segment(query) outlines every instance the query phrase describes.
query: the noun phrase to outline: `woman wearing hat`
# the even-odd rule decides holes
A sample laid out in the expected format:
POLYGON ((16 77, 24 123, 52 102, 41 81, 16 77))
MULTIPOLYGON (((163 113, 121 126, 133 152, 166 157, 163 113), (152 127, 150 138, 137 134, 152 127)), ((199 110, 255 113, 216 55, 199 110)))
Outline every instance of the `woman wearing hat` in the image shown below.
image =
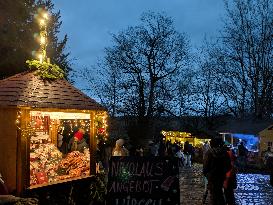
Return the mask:
POLYGON ((124 144, 124 140, 122 139, 118 139, 116 142, 115 148, 113 150, 112 156, 128 156, 129 154, 128 150, 123 146, 124 144))
POLYGON ((75 133, 73 138, 71 140, 69 144, 70 144, 70 147, 71 151, 79 151, 83 153, 84 149, 84 148, 88 148, 88 145, 85 140, 84 137, 85 132, 83 128, 79 128, 79 130, 75 133))

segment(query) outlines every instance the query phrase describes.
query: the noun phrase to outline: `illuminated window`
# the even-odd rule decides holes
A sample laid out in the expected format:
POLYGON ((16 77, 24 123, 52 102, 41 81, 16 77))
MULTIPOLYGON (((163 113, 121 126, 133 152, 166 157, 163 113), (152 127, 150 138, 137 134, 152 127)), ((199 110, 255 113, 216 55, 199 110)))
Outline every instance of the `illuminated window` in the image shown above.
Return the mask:
POLYGON ((90 176, 90 154, 89 150, 90 122, 90 115, 85 113, 73 113, 51 112, 44 112, 32 111, 30 117, 31 121, 30 144, 30 188, 42 185, 53 183, 64 180, 87 176, 90 176))

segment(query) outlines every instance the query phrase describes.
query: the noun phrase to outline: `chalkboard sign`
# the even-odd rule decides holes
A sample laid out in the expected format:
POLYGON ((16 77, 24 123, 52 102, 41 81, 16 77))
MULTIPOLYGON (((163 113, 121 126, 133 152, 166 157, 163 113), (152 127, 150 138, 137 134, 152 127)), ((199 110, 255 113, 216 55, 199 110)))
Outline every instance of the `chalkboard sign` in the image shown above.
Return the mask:
POLYGON ((112 157, 110 161, 107 190, 107 205, 180 205, 179 177, 178 162, 176 158, 158 157, 112 157))

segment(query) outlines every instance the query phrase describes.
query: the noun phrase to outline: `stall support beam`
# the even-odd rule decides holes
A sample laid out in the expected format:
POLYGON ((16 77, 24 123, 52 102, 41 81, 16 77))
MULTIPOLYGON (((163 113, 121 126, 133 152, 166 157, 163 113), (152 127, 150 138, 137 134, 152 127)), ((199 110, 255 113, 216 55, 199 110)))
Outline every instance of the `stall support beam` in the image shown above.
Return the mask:
POLYGON ((22 109, 20 110, 21 114, 21 120, 20 129, 17 130, 17 166, 16 170, 17 174, 17 193, 19 196, 22 192, 22 191, 29 187, 30 181, 30 171, 29 152, 30 136, 28 136, 30 131, 28 125, 30 122, 30 113, 28 109, 22 109))
POLYGON ((96 139, 95 122, 95 114, 93 110, 90 114, 90 145, 90 173, 91 175, 96 174, 96 158, 95 158, 97 147, 96 139))

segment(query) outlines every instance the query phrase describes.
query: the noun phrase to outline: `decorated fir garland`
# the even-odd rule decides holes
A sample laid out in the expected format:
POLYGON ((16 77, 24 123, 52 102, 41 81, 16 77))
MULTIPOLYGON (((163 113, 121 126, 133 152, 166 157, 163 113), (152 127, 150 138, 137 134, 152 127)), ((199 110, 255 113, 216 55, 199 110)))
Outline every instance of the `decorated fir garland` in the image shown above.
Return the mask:
POLYGON ((96 138, 100 141, 104 142, 104 144, 106 140, 107 142, 106 129, 106 122, 104 116, 104 114, 98 115, 100 114, 96 115, 94 123, 95 123, 96 133, 96 138))
POLYGON ((62 79, 64 76, 64 72, 58 65, 49 63, 47 62, 41 62, 37 60, 27 60, 26 62, 29 68, 32 69, 37 69, 36 74, 37 75, 41 77, 43 79, 53 79, 51 80, 58 79, 62 79))

